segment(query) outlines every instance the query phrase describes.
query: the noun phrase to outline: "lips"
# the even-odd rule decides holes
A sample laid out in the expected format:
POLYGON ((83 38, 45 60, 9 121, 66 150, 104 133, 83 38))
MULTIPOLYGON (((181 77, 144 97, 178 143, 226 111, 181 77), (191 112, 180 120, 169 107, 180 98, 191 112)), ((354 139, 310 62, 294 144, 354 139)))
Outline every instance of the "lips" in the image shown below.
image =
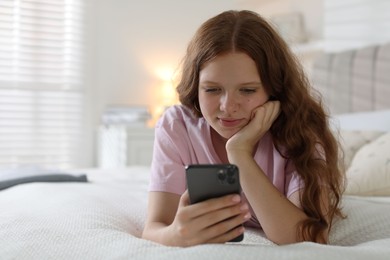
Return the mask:
POLYGON ((220 124, 224 127, 235 127, 239 125, 242 121, 242 119, 237 119, 223 118, 219 118, 219 120, 220 124))

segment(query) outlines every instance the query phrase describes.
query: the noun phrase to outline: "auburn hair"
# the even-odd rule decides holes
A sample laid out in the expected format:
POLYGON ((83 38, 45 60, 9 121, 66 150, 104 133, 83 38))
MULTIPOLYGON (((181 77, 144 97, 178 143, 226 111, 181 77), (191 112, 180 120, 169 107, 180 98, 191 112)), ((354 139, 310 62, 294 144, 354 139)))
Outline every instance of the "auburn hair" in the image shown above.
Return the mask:
POLYGON ((270 129, 274 143, 280 153, 282 149, 288 151, 282 155, 293 161, 299 175, 304 183, 304 188, 300 195, 301 205, 308 218, 300 223, 297 236, 302 239, 322 243, 327 243, 327 233, 331 227, 333 218, 337 215, 342 216, 340 202, 343 190, 344 178, 343 172, 339 167, 339 146, 329 127, 328 116, 323 106, 319 95, 312 89, 300 63, 292 53, 286 43, 268 22, 258 14, 250 11, 226 11, 206 21, 197 31, 188 46, 182 65, 181 77, 177 87, 180 102, 191 110, 197 117, 202 117, 199 107, 198 94, 199 74, 203 65, 217 56, 232 52, 242 52, 247 54, 255 61, 262 83, 268 94, 281 103, 281 112, 270 129), (320 205, 325 202, 327 206, 327 211, 320 205), (322 196, 327 196, 326 201, 321 201, 322 196))

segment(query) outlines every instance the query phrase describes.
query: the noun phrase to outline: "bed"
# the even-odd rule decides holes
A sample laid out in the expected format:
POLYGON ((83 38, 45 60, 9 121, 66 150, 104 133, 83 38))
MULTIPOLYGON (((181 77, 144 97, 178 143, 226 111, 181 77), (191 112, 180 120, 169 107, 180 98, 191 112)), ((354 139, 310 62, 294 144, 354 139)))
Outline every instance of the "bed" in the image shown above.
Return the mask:
MULTIPOLYGON (((331 71, 339 73, 332 64, 338 65, 345 53, 327 54, 318 61, 314 71, 318 78, 312 81, 318 83, 319 89, 326 88, 329 107, 333 115, 331 122, 345 152, 344 161, 347 167, 348 186, 342 200, 344 211, 348 217, 344 219, 336 219, 330 235, 330 245, 323 245, 307 242, 281 246, 274 245, 260 230, 247 229, 243 241, 239 243, 201 245, 187 248, 167 247, 140 238, 146 216, 147 192, 150 170, 149 166, 133 166, 115 169, 76 169, 62 174, 79 177, 85 175, 85 179, 70 180, 62 179, 50 182, 30 182, 11 186, 0 190, 0 259, 226 259, 389 259, 390 253, 390 106, 383 98, 373 99, 361 109, 357 104, 361 93, 352 85, 348 85, 349 96, 329 94, 329 88, 325 84, 334 84, 336 77, 331 71), (350 105, 340 107, 339 103, 335 101, 338 96, 350 105), (324 60, 329 62, 325 67, 324 60)), ((370 82, 366 87, 388 91, 390 87, 389 76, 375 72, 369 74, 370 82)), ((374 63, 380 60, 381 65, 372 66, 374 70, 390 64, 390 51, 377 52, 384 46, 376 46, 374 63), (377 55, 383 55, 383 59, 377 55)), ((351 84, 356 80, 342 78, 351 84)), ((351 61, 356 59, 350 59, 349 66, 355 66, 351 61)), ((374 91, 374 96, 379 95, 374 91)))

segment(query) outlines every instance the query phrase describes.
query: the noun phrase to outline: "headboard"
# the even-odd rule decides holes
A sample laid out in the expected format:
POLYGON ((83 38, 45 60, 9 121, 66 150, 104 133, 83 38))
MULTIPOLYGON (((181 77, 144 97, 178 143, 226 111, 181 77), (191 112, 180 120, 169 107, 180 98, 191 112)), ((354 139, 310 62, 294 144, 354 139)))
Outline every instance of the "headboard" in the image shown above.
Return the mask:
POLYGON ((314 63, 312 69, 311 80, 314 88, 321 92, 323 99, 331 114, 336 114, 387 109, 390 109, 390 43, 387 44, 371 46, 359 49, 350 50, 334 53, 322 53, 314 63))

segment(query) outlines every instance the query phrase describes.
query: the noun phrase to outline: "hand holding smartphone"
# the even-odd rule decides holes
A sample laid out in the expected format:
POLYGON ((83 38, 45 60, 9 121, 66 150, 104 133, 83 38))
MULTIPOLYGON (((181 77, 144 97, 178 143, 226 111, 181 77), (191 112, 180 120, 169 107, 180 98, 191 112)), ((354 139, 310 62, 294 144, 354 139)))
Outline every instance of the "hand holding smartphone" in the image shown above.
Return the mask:
MULTIPOLYGON (((237 166, 230 164, 202 164, 200 165, 188 165, 186 168, 186 174, 187 186, 191 204, 203 201, 212 198, 219 197, 230 194, 241 194, 241 188, 239 180, 239 171, 237 166)), ((243 233, 242 235, 228 242, 238 242, 243 240, 243 233)))

